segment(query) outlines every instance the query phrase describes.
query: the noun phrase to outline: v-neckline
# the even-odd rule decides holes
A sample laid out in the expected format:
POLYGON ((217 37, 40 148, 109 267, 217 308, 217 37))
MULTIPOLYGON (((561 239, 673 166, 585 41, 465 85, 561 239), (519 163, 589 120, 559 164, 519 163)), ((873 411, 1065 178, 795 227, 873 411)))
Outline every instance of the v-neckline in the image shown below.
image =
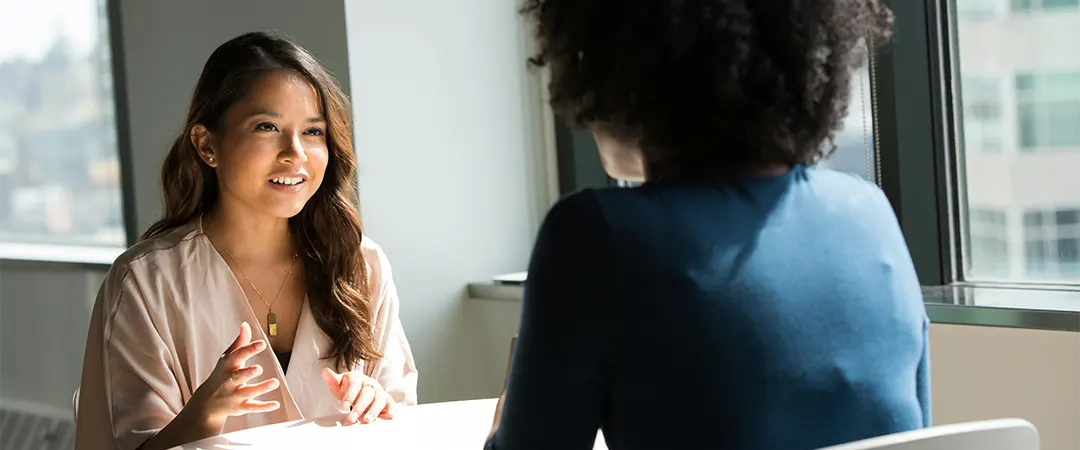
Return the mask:
MULTIPOLYGON (((200 215, 197 224, 197 230, 198 234, 204 237, 212 249, 219 263, 224 265, 230 274, 233 282, 233 286, 238 289, 244 300, 244 304, 249 317, 254 319, 262 339, 266 341, 267 349, 276 354, 265 331, 258 320, 258 316, 255 312, 251 305, 250 299, 244 289, 242 284, 236 274, 229 265, 227 261, 206 233, 203 224, 203 216, 200 215)), ((298 324, 302 321, 308 300, 307 294, 305 292, 300 309, 300 316, 298 319, 298 324)), ((296 347, 296 335, 299 333, 294 332, 292 347, 291 353, 296 347)), ((285 375, 285 371, 281 369, 283 376, 285 375)))
MULTIPOLYGON (((266 351, 270 352, 271 358, 281 381, 281 388, 285 399, 292 404, 298 415, 302 418, 303 414, 299 411, 299 407, 289 388, 288 373, 281 365, 266 333, 258 320, 258 317, 251 306, 248 296, 236 275, 213 242, 205 232, 203 224, 203 218, 201 214, 197 220, 197 234, 202 236, 216 257, 217 262, 223 266, 229 274, 233 282, 233 287, 238 290, 243 300, 245 310, 250 320, 254 320, 255 326, 252 331, 258 330, 258 337, 266 342, 266 351)), ((308 314, 308 297, 305 293, 301 306, 297 328, 294 334, 289 367, 293 366, 292 362, 297 360, 296 355, 298 350, 296 341, 300 333, 300 325, 304 320, 304 316, 308 314)))

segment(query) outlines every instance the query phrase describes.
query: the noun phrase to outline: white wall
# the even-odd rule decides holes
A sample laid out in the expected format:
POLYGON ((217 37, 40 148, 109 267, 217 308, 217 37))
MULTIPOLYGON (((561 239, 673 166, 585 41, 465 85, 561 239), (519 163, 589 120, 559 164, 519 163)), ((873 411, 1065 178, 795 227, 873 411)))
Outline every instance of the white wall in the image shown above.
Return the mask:
POLYGON ((516 14, 517 2, 502 0, 398 0, 346 0, 346 16, 360 175, 360 202, 367 233, 388 253, 402 303, 402 319, 420 368, 420 402, 473 398, 488 394, 471 379, 490 375, 483 367, 486 340, 466 300, 466 283, 488 279, 495 274, 524 270, 537 225, 547 205, 547 186, 537 170, 541 144, 538 84, 525 68, 527 34, 516 14))
MULTIPOLYGON (((235 36, 252 30, 273 29, 287 32, 323 62, 349 93, 350 79, 344 20, 344 3, 340 0, 307 0, 302 3, 288 0, 182 0, 119 0, 120 9, 131 137, 137 220, 140 232, 160 215, 160 164, 173 137, 181 131, 191 93, 205 61, 216 46, 235 36)), ((70 411, 70 396, 79 381, 83 351, 91 306, 107 267, 92 267, 62 264, 22 263, 0 263, 0 397, 6 405, 19 403, 46 413, 70 411)))
POLYGON ((934 423, 943 424, 1006 417, 1019 417, 1031 421, 1039 429, 1043 450, 1080 450, 1080 333, 934 324, 930 331, 934 423))

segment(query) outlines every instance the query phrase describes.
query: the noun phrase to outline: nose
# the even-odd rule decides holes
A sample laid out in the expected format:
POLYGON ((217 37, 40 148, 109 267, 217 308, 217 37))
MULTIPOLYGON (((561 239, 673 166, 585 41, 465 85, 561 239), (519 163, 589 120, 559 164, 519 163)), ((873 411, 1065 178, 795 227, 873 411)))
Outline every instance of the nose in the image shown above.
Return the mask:
POLYGON ((293 134, 288 138, 288 142, 284 147, 279 155, 279 161, 284 164, 293 165, 301 165, 307 162, 308 159, 304 145, 300 135, 293 134))

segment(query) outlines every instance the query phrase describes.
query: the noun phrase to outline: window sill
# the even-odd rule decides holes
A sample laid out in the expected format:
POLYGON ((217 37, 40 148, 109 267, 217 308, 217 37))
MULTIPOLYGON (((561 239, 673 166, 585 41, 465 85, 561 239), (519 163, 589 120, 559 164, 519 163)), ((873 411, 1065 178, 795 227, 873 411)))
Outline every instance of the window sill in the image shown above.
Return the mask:
MULTIPOLYGON (((1080 332, 1080 289, 1066 289, 1057 290, 1047 289, 959 286, 924 287, 923 292, 927 313, 932 323, 1047 330, 1074 332, 1080 332)), ((468 287, 469 297, 476 299, 503 301, 522 301, 523 289, 520 284, 471 283, 468 287)))
POLYGON ((937 323, 1080 332, 1080 289, 1065 287, 1059 289, 1036 287, 1020 287, 956 285, 950 286, 923 287, 923 292, 928 314, 932 322, 937 323))
POLYGON ((126 248, 61 245, 0 242, 0 261, 7 263, 50 264, 57 263, 108 268, 121 253, 125 252, 126 248))
POLYGON ((523 298, 523 286, 519 284, 505 284, 493 282, 488 282, 484 283, 472 283, 468 285, 469 298, 479 299, 507 301, 521 301, 523 298))

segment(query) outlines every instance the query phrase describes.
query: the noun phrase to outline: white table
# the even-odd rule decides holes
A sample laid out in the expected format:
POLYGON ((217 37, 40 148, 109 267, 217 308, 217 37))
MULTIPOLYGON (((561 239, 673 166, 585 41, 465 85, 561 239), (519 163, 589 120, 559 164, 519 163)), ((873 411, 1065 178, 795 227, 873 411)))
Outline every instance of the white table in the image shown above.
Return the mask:
MULTIPOLYGON (((497 399, 484 399, 467 401, 426 404, 398 409, 393 420, 378 420, 369 424, 340 425, 341 415, 276 424, 229 433, 178 447, 174 450, 338 449, 358 448, 397 449, 481 449, 489 433, 497 399)), ((602 438, 598 432, 595 450, 607 450, 602 438)))

